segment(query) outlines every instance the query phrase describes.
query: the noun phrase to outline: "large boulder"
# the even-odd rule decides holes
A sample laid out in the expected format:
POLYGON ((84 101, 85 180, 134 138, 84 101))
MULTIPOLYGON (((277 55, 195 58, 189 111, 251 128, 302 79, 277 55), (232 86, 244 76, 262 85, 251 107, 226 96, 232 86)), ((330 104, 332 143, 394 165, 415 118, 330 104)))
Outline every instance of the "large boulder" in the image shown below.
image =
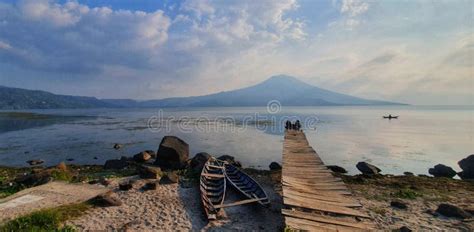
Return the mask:
POLYGON ((110 160, 107 160, 104 165, 104 169, 123 169, 127 167, 128 165, 128 164, 127 160, 123 159, 117 160, 119 159, 114 159, 110 160))
POLYGON ((163 174, 160 167, 155 167, 146 165, 142 165, 137 168, 138 174, 141 177, 139 178, 148 179, 160 179, 160 178, 163 174))
POLYGON ((455 169, 454 171, 451 167, 441 164, 439 164, 433 167, 435 168, 429 168, 429 174, 433 175, 435 177, 444 177, 451 178, 455 176, 456 174, 455 169))
POLYGON ((464 219, 472 217, 469 213, 458 207, 453 205, 442 203, 444 204, 440 204, 437 209, 436 212, 447 217, 454 217, 464 219))
POLYGON ((235 160, 236 159, 232 156, 228 155, 223 155, 217 158, 218 159, 222 161, 226 161, 227 163, 237 167, 242 167, 241 163, 239 161, 235 160))
POLYGON ((190 164, 190 168, 194 171, 196 172, 200 172, 209 158, 211 157, 211 155, 205 152, 202 152, 198 153, 191 159, 190 164))
POLYGON ((273 171, 273 170, 277 171, 275 170, 281 170, 282 168, 282 167, 279 163, 275 162, 271 162, 269 166, 269 169, 273 171))
POLYGON ((165 136, 162 140, 159 146, 156 159, 155 164, 166 169, 181 169, 185 167, 187 163, 186 163, 189 157, 189 145, 185 142, 179 138, 174 136, 165 136))
POLYGON ((471 155, 465 158, 458 162, 458 163, 460 167, 463 171, 458 173, 459 176, 463 179, 474 179, 474 154, 471 154, 471 155))
POLYGON ((358 162, 356 166, 358 170, 364 174, 369 175, 374 175, 379 174, 380 171, 381 173, 381 169, 373 165, 366 162, 358 162))
POLYGON ((337 173, 341 173, 342 174, 347 173, 347 170, 339 166, 335 165, 327 165, 329 166, 325 166, 333 172, 337 173))
POLYGON ((145 162, 151 159, 152 157, 153 156, 146 151, 143 151, 133 156, 133 160, 137 162, 145 162))

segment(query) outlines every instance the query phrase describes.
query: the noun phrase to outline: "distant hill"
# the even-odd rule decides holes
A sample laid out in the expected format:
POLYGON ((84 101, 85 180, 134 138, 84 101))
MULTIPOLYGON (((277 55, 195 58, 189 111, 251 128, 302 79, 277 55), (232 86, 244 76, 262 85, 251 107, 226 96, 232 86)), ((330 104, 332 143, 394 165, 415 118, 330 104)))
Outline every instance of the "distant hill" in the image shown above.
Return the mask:
POLYGON ((365 99, 338 93, 313 86, 299 80, 293 77, 284 75, 278 75, 270 78, 256 85, 240 89, 201 96, 168 98, 157 100, 138 101, 130 99, 99 99, 92 97, 85 97, 61 95, 52 94, 44 91, 28 90, 16 88, 0 87, 0 109, 38 109, 61 108, 92 108, 115 107, 139 108, 174 107, 220 107, 243 106, 266 106, 270 100, 278 100, 283 106, 326 106, 349 105, 399 105, 400 103, 365 99))
POLYGON ((43 91, 35 90, 30 90, 0 86, 0 109, 6 110, 29 109, 43 109, 66 108, 92 108, 117 107, 117 106, 110 104, 93 97, 72 96, 64 95, 58 95, 43 91))
MULTIPOLYGON (((235 90, 207 95, 190 97, 185 97, 167 98, 159 100, 135 101, 135 107, 208 107, 231 106, 266 106, 270 100, 278 100, 282 105, 291 106, 324 106, 347 105, 396 105, 401 103, 365 99, 338 93, 313 86, 299 80, 293 77, 284 75, 280 75, 271 77, 265 81, 253 86, 235 90)), ((107 102, 112 104, 121 105, 122 100, 109 100, 107 102)), ((131 102, 127 102, 123 106, 130 107, 131 102)))

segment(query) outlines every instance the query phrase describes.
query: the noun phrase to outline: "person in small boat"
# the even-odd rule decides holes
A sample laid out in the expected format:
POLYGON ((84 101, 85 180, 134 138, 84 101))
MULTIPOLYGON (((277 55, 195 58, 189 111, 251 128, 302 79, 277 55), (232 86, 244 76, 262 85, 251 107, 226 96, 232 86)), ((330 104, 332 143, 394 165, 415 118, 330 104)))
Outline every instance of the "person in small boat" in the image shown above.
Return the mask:
POLYGON ((295 123, 295 130, 298 130, 299 131, 301 127, 300 121, 298 119, 295 123))

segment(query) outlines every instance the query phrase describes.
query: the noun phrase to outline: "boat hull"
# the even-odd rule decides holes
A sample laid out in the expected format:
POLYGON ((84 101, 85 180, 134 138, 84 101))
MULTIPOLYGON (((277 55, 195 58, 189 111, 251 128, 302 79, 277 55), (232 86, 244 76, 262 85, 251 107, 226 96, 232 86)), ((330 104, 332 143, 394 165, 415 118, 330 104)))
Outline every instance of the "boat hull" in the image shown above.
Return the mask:
POLYGON ((226 190, 226 180, 224 172, 224 167, 222 163, 214 158, 210 158, 203 167, 200 178, 200 185, 201 199, 203 207, 208 219, 211 220, 217 219, 217 216, 220 210, 218 206, 223 204, 225 196, 226 190))
POLYGON ((267 195, 263 188, 253 179, 250 176, 234 166, 227 164, 224 164, 225 168, 225 175, 229 183, 240 192, 245 196, 250 199, 261 199, 256 202, 262 205, 266 205, 270 203, 267 195))

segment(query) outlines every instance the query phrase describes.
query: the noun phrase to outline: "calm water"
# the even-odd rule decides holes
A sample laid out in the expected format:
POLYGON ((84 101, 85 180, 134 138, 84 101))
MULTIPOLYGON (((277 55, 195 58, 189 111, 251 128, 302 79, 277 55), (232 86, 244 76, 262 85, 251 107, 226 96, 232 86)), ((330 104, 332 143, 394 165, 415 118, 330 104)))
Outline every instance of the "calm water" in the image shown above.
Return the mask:
POLYGON ((281 161, 283 130, 280 123, 289 117, 302 120, 310 143, 327 164, 336 164, 344 167, 352 173, 356 173, 355 164, 359 161, 367 161, 380 167, 384 173, 400 174, 407 170, 416 173, 427 173, 428 168, 440 162, 459 170, 456 162, 474 152, 474 108, 470 106, 433 107, 421 106, 349 107, 284 107, 272 114, 268 112, 266 107, 222 108, 156 109, 118 109, 36 110, 28 112, 55 115, 46 118, 28 117, 0 114, 0 165, 24 166, 27 159, 44 159, 49 166, 69 158, 74 158, 73 163, 86 164, 102 164, 108 159, 130 156, 140 151, 149 149, 156 150, 163 135, 176 135, 190 144, 191 155, 203 151, 216 155, 228 154, 237 157, 246 166, 267 168, 271 161, 281 161), (381 116, 388 114, 400 115, 399 120, 385 120, 381 116), (115 143, 124 144, 124 148, 117 151, 112 148, 115 143))

